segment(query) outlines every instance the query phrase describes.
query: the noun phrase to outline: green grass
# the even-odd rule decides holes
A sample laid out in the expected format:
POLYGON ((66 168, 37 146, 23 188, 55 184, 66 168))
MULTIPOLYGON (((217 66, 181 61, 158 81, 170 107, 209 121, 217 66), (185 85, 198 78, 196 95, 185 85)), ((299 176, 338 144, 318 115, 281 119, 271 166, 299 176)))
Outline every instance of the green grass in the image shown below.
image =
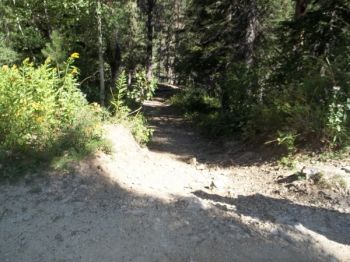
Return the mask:
POLYGON ((112 153, 112 146, 110 142, 101 138, 97 138, 85 142, 79 145, 75 145, 67 148, 67 144, 63 144, 57 145, 49 150, 39 152, 35 151, 17 154, 9 154, 3 151, 0 157, 0 161, 2 163, 0 170, 0 178, 5 179, 16 180, 28 174, 41 174, 48 170, 53 169, 61 171, 70 171, 72 164, 80 161, 98 151, 102 151, 108 154, 112 153))

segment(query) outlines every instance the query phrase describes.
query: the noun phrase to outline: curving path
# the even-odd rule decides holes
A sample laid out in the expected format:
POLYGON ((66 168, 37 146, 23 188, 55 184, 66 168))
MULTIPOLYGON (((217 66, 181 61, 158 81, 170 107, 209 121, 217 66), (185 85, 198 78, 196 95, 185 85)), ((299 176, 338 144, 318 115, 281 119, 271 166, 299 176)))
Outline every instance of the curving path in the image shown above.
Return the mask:
POLYGON ((0 185, 0 261, 107 261, 180 261, 197 262, 265 261, 350 261, 350 211, 346 205, 343 211, 324 206, 314 205, 281 195, 276 191, 282 191, 282 186, 275 183, 278 171, 272 173, 269 165, 247 167, 243 165, 223 167, 223 160, 229 159, 225 146, 211 143, 198 136, 188 122, 184 121, 166 101, 167 96, 164 92, 152 101, 146 102, 146 112, 155 130, 153 141, 148 148, 139 148, 127 130, 118 126, 107 126, 107 133, 115 148, 113 156, 99 154, 73 166, 72 170, 65 172, 50 172, 44 176, 29 174, 22 180, 15 183, 4 183, 0 185))

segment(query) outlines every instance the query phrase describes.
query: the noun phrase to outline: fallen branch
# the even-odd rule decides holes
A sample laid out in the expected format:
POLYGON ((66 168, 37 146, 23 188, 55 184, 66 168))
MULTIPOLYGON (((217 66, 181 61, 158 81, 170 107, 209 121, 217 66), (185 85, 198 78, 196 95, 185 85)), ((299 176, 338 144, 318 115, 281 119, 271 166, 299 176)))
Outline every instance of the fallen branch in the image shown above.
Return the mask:
MULTIPOLYGON (((278 138, 270 141, 265 142, 264 145, 267 145, 275 142, 279 142, 279 139, 278 138)), ((293 136, 295 138, 301 135, 302 134, 297 134, 293 136)))
POLYGON ((99 71, 96 71, 96 72, 82 80, 80 83, 80 85, 81 85, 88 80, 94 77, 99 71))
POLYGON ((181 89, 181 87, 169 84, 165 83, 158 83, 158 86, 168 87, 174 89, 181 89))
POLYGON ((142 105, 141 107, 135 110, 130 113, 129 113, 125 116, 127 117, 136 113, 137 115, 142 108, 142 105))

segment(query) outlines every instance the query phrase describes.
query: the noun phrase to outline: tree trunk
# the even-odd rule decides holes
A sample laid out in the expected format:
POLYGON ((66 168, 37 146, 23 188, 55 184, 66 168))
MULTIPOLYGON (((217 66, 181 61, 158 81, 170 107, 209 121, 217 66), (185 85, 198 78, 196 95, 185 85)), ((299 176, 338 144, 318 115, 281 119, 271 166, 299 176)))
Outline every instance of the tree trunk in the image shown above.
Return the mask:
POLYGON ((101 19, 102 13, 101 2, 98 0, 97 3, 97 8, 96 12, 97 14, 98 34, 98 48, 99 66, 100 86, 100 100, 101 106, 105 106, 105 80, 104 71, 103 44, 102 22, 102 17, 101 19))
POLYGON ((258 16, 258 9, 257 5, 256 0, 252 0, 249 9, 247 16, 247 22, 245 50, 245 62, 248 68, 251 67, 254 61, 254 48, 258 33, 258 23, 259 25, 258 16))
MULTIPOLYGON (((159 37, 157 52, 158 61, 157 62, 157 68, 156 70, 157 74, 157 78, 160 79, 161 79, 162 75, 163 59, 162 61, 163 56, 163 52, 162 47, 163 43, 163 38, 161 37, 159 37)), ((159 34, 162 35, 162 33, 159 34)))
POLYGON ((179 37, 180 38, 179 34, 179 30, 183 27, 182 23, 183 21, 182 20, 181 13, 183 12, 181 4, 182 1, 180 0, 175 0, 175 10, 174 37, 174 53, 172 69, 173 73, 173 77, 172 82, 175 84, 177 84, 177 76, 176 72, 175 67, 178 61, 179 37))
POLYGON ((119 70, 121 63, 121 52, 117 30, 115 29, 113 33, 112 34, 110 42, 108 46, 108 64, 110 65, 111 73, 111 87, 112 91, 115 87, 115 84, 117 80, 119 70))
POLYGON ((147 0, 147 21, 146 25, 147 29, 147 46, 146 50, 147 56, 147 65, 146 63, 147 69, 147 76, 148 80, 152 80, 153 76, 152 73, 153 67, 152 69, 153 63, 153 13, 155 5, 155 0, 147 0))
MULTIPOLYGON (((310 0, 296 0, 295 13, 295 19, 297 19, 305 15, 307 8, 307 7, 310 2, 310 0)), ((303 29, 300 33, 299 42, 295 47, 295 50, 297 50, 301 48, 304 44, 304 31, 303 29)))
POLYGON ((295 18, 298 18, 304 15, 306 12, 307 7, 310 1, 311 0, 296 0, 295 13, 295 18))
MULTIPOLYGON (((21 33, 21 34, 24 38, 24 32, 23 32, 19 17, 16 11, 15 10, 15 15, 16 21, 18 28, 21 33)), ((16 0, 13 0, 13 3, 15 9, 16 7, 16 0)))
POLYGON ((165 59, 164 64, 166 76, 166 81, 169 82, 170 78, 170 67, 172 66, 171 63, 171 43, 172 39, 170 25, 169 25, 166 30, 165 39, 165 59))
POLYGON ((52 33, 52 29, 49 16, 48 12, 47 1, 45 0, 42 2, 44 3, 44 7, 45 17, 47 25, 47 29, 50 36, 52 33))
POLYGON ((128 73, 128 87, 131 87, 132 83, 133 73, 134 72, 130 71, 128 73))

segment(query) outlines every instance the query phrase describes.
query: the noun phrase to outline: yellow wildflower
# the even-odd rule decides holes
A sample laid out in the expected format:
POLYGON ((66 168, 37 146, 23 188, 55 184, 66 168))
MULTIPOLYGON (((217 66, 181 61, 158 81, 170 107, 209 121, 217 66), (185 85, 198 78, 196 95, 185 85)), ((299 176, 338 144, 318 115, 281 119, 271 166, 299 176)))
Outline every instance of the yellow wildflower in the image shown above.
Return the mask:
POLYGON ((42 116, 40 116, 36 118, 36 122, 40 124, 41 123, 45 120, 44 119, 42 116))
POLYGON ((50 64, 52 61, 51 57, 49 56, 48 56, 45 61, 45 64, 50 64))
POLYGON ((24 65, 30 65, 31 63, 30 62, 30 58, 27 57, 23 62, 24 65))
POLYGON ((70 57, 74 59, 78 59, 80 57, 79 53, 75 52, 73 53, 72 53, 70 57))
POLYGON ((9 69, 8 65, 3 65, 2 68, 2 70, 7 71, 9 69))
POLYGON ((74 66, 73 65, 71 72, 71 74, 75 75, 79 73, 78 68, 74 66))

